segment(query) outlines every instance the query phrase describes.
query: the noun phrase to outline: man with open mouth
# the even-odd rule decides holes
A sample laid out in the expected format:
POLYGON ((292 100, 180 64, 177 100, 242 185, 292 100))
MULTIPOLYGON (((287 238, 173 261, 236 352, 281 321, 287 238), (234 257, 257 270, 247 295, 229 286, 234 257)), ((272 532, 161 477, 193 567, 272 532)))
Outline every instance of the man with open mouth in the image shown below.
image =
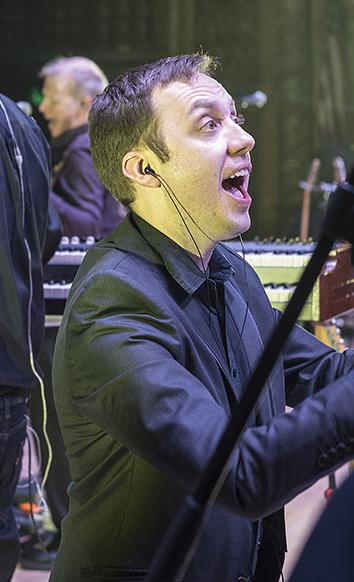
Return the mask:
MULTIPOLYGON (((232 422, 251 374, 278 319, 254 270, 224 243, 249 229, 251 155, 255 140, 244 129, 229 92, 214 78, 216 60, 204 54, 169 57, 132 69, 111 82, 94 101, 89 117, 90 139, 95 168, 105 185, 131 211, 119 228, 89 250, 71 288, 57 342, 54 363, 54 391, 71 473, 69 513, 63 522, 61 546, 50 579, 55 582, 119 580, 141 580, 150 572, 151 562, 183 500, 201 474, 228 423, 232 422)), ((237 444, 225 483, 207 520, 189 568, 178 579, 191 582, 279 581, 286 547, 283 507, 295 495, 354 455, 354 352, 337 353, 296 325, 269 378, 263 398, 237 444), (295 408, 291 413, 285 413, 285 403, 295 408)))

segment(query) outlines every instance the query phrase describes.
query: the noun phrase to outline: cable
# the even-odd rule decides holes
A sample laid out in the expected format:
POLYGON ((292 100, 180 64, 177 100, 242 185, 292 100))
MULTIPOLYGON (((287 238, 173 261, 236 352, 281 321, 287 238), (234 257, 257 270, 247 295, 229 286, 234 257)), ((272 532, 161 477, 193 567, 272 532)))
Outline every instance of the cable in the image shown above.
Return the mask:
POLYGON ((190 230, 186 221, 176 203, 177 202, 191 219, 195 225, 199 228, 190 214, 184 207, 180 202, 170 186, 160 175, 153 171, 153 174, 160 182, 166 193, 174 206, 184 225, 196 249, 202 265, 202 270, 204 277, 206 285, 207 297, 207 302, 209 307, 208 312, 208 326, 211 331, 211 321, 210 304, 211 306, 210 291, 208 281, 208 276, 204 261, 202 256, 201 251, 193 235, 190 230))
POLYGON ((195 240, 190 231, 190 230, 175 203, 172 199, 171 194, 193 223, 198 229, 207 239, 216 244, 219 242, 210 237, 198 224, 193 217, 178 198, 172 189, 163 177, 154 171, 150 173, 152 173, 161 183, 164 189, 169 196, 174 205, 178 212, 192 239, 198 250, 200 256, 200 251, 195 240))
MULTIPOLYGON (((29 497, 29 501, 30 515, 33 526, 34 527, 35 535, 39 543, 41 548, 45 553, 47 557, 48 561, 51 561, 51 557, 46 547, 41 534, 38 528, 33 511, 33 503, 32 480, 32 476, 31 459, 32 455, 30 438, 28 438, 28 479, 29 497)), ((38 488, 39 493, 41 488, 38 488)), ((38 487, 38 482, 36 486, 38 487)), ((46 502, 45 505, 47 507, 46 502)))
MULTIPOLYGON (((176 209, 192 240, 196 248, 202 264, 205 279, 207 282, 207 273, 199 247, 177 205, 176 201, 184 211, 193 223, 204 236, 213 243, 218 244, 229 252, 234 256, 240 259, 240 255, 221 242, 215 240, 206 233, 195 220, 191 214, 179 200, 173 190, 162 176, 150 169, 148 171, 158 179, 176 209)), ((244 243, 241 234, 238 235, 242 246, 243 269, 244 271, 245 285, 247 290, 245 314, 239 335, 238 343, 234 351, 234 355, 237 350, 241 341, 249 310, 249 288, 247 275, 244 243)), ((210 294, 208 285, 207 284, 208 302, 210 306, 210 294)), ((228 311, 231 314, 229 307, 227 306, 228 311)), ((209 328, 210 326, 210 320, 209 322, 209 328)))
POLYGON ((196 224, 189 213, 179 201, 172 189, 164 179, 158 174, 154 171, 154 176, 156 176, 161 183, 165 191, 169 197, 181 219, 196 249, 201 262, 203 273, 206 280, 207 280, 207 272, 200 249, 184 218, 177 205, 175 199, 182 208, 192 220, 196 224))
POLYGON ((35 430, 28 423, 27 428, 27 439, 29 440, 33 437, 35 441, 36 448, 36 452, 38 459, 38 475, 32 479, 36 487, 37 493, 39 497, 39 506, 43 509, 47 511, 48 507, 46 500, 43 494, 43 491, 40 485, 41 479, 37 477, 42 474, 42 459, 41 454, 40 443, 39 438, 35 430))

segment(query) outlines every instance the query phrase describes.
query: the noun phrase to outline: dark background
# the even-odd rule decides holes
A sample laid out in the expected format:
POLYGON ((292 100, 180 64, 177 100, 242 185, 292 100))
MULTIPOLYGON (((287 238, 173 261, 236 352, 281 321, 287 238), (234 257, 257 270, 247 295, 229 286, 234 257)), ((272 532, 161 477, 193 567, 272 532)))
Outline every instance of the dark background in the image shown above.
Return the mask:
MULTIPOLYGON (((306 179, 313 157, 320 157, 321 165, 318 181, 333 181, 332 159, 341 154, 349 167, 354 157, 354 0, 51 0, 44 1, 18 0, 1 7, 0 16, 1 91, 16 100, 36 101, 41 86, 36 74, 43 64, 58 55, 82 55, 94 59, 111 79, 127 68, 163 56, 202 49, 220 58, 222 65, 218 78, 234 97, 262 90, 269 97, 265 108, 250 107, 245 111, 247 119, 246 128, 255 136, 257 144, 253 155, 254 167, 250 190, 254 199, 252 210, 253 225, 246 238, 261 237, 294 237, 299 235, 302 195, 298 182, 306 179)), ((310 235, 316 238, 322 212, 323 194, 313 193, 310 235)), ((43 121, 34 106, 34 115, 44 129, 43 121)))

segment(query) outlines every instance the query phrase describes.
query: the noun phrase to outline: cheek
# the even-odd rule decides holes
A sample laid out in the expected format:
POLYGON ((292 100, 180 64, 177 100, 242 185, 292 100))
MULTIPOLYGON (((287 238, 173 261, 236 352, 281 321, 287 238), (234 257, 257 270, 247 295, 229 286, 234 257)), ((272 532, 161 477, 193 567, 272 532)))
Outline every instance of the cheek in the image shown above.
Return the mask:
POLYGON ((187 196, 192 197, 194 192, 198 198, 202 192, 207 198, 210 190, 215 196, 215 190, 219 191, 221 171, 223 160, 211 155, 211 149, 190 147, 188 143, 183 147, 170 147, 170 161, 166 165, 161 167, 161 176, 169 183, 171 187, 185 190, 187 196))
POLYGON ((65 100, 61 100, 60 104, 58 104, 58 110, 60 110, 60 113, 62 117, 71 118, 77 116, 79 111, 79 107, 77 103, 78 102, 73 101, 70 99, 63 99, 65 100))
MULTIPOLYGON (((219 197, 220 187, 220 175, 218 171, 212 170, 209 165, 202 173, 199 173, 198 189, 201 194, 202 198, 212 204, 217 201, 219 197)), ((206 204, 205 210, 209 210, 208 209, 206 204)))
POLYGON ((62 103, 58 104, 51 105, 51 106, 46 108, 47 111, 50 111, 51 115, 59 119, 63 118, 65 116, 66 110, 62 103))

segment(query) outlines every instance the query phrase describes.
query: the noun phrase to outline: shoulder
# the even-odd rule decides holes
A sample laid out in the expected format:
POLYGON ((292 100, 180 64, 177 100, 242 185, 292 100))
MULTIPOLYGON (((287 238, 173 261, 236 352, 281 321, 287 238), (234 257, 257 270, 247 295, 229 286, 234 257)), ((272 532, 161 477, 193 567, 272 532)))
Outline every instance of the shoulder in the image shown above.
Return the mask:
POLYGON ((73 139, 69 142, 67 150, 70 155, 82 153, 90 157, 90 146, 88 132, 86 131, 73 137, 73 139))
POLYGON ((10 136, 13 131, 17 139, 21 139, 24 144, 27 143, 36 147, 44 151, 46 155, 49 154, 50 149, 42 131, 34 118, 26 114, 18 107, 14 101, 2 94, 0 94, 0 111, 2 111, 1 123, 0 123, 2 131, 10 136))
MULTIPOLYGON (((98 245, 93 247, 87 252, 78 272, 75 281, 75 286, 80 288, 82 292, 86 293, 94 289, 99 291, 100 288, 114 296, 113 289, 121 286, 125 289, 124 294, 137 293, 145 293, 150 295, 149 291, 160 287, 164 278, 158 265, 153 263, 143 256, 126 250, 118 248, 114 245, 98 245)), ((115 298, 121 300, 125 298, 119 293, 115 298)))

